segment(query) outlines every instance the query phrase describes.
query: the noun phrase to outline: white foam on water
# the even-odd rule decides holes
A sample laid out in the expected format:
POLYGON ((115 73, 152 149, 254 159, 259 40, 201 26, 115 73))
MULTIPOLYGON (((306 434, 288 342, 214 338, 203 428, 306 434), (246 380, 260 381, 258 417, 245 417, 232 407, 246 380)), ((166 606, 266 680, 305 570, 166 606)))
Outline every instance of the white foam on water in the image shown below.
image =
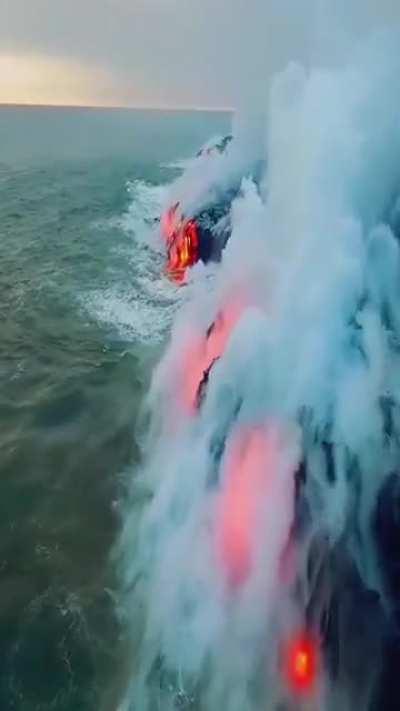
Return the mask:
POLYGON ((111 228, 120 230, 132 239, 122 246, 117 243, 114 249, 123 256, 125 263, 124 271, 121 275, 121 283, 112 283, 101 288, 82 295, 79 299, 89 314, 105 325, 116 330, 122 337, 147 344, 158 344, 164 339, 170 328, 174 314, 185 294, 164 276, 164 265, 165 255, 158 222, 164 203, 167 189, 165 185, 153 185, 141 180, 126 183, 130 199, 129 207, 122 216, 116 216, 104 222, 96 223, 93 227, 104 234, 111 228))
POLYGON ((116 329, 123 338, 147 344, 156 344, 162 342, 166 336, 170 327, 177 307, 175 302, 164 303, 161 301, 155 305, 144 299, 140 299, 120 291, 116 287, 92 293, 89 302, 86 300, 86 306, 95 317, 104 324, 116 329))

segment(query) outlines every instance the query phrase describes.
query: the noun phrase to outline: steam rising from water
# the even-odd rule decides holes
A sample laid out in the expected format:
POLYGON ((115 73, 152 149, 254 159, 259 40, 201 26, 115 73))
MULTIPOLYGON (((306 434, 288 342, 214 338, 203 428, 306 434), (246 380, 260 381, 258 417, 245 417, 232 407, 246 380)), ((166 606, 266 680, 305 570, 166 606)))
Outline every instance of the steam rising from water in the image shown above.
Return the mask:
MULTIPOLYGON (((385 616, 390 612, 373 540, 372 519, 379 490, 399 459, 399 308, 400 268, 398 241, 393 232, 400 179, 400 110, 398 37, 383 33, 354 50, 351 63, 339 70, 311 69, 293 64, 272 83, 267 114, 267 167, 261 190, 248 178, 232 208, 233 231, 211 289, 202 269, 194 272, 195 298, 184 306, 175 324, 170 345, 155 375, 148 403, 152 421, 143 466, 132 485, 132 501, 144 485, 150 494, 141 516, 133 505, 127 512, 122 543, 128 619, 140 644, 132 657, 132 676, 124 708, 141 710, 197 707, 209 711, 307 708, 337 710, 373 708, 375 674, 378 670, 385 616), (304 626, 315 637, 322 653, 318 676, 310 698, 295 698, 282 671, 282 648, 304 626), (226 330, 198 410, 185 406, 186 385, 198 365, 208 326, 233 303, 240 305, 226 330), (369 651, 374 658, 372 671, 368 662, 369 651)), ((188 204, 199 199, 198 176, 213 169, 199 162, 194 182, 190 170, 175 189, 185 187, 188 204)), ((219 177, 231 159, 217 157, 219 177)))

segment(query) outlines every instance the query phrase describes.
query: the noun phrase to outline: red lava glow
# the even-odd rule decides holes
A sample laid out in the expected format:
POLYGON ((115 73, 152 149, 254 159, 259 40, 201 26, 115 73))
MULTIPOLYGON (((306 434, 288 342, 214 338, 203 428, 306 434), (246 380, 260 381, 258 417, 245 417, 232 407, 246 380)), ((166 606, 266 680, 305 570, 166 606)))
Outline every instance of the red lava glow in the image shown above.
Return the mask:
POLYGON ((176 232, 182 221, 182 217, 180 215, 178 211, 179 205, 179 201, 171 207, 162 215, 161 222, 161 230, 167 244, 168 246, 172 241, 176 232))
POLYGON ((195 264, 199 258, 199 238, 197 225, 194 219, 189 221, 183 222, 177 230, 168 247, 167 273, 170 278, 178 283, 183 283, 187 269, 195 264))
POLYGON ((186 220, 180 211, 180 204, 178 202, 165 212, 161 219, 161 228, 167 247, 167 259, 166 272, 170 279, 180 284, 184 282, 186 270, 195 264, 199 259, 199 235, 197 225, 195 219, 186 220))
POLYGON ((185 408, 191 413, 196 413, 198 406, 198 395, 199 387, 205 375, 216 360, 222 356, 227 346, 230 337, 245 308, 244 303, 235 298, 228 306, 221 310, 208 332, 206 336, 193 338, 191 342, 186 346, 183 367, 183 400, 185 408))
POLYGON ((239 431, 230 449, 225 470, 224 488, 221 497, 218 521, 218 546, 223 564, 229 582, 234 588, 245 583, 251 571, 253 560, 255 537, 260 500, 265 494, 272 471, 275 466, 275 457, 266 429, 261 428, 239 431))
POLYGON ((309 695, 314 691, 317 679, 319 664, 319 659, 318 646, 315 640, 306 632, 302 632, 293 636, 287 643, 284 649, 283 658, 283 663, 284 679, 288 686, 291 692, 297 695, 309 695))

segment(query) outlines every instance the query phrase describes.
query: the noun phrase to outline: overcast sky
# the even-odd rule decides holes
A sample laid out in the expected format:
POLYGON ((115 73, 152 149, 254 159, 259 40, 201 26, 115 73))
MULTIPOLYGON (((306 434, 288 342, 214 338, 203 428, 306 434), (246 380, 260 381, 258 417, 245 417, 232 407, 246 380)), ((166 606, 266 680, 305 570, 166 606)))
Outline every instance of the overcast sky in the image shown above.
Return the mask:
POLYGON ((20 102, 227 107, 234 106, 252 96, 265 94, 269 75, 291 59, 306 60, 329 45, 334 53, 338 41, 332 35, 324 6, 333 4, 343 23, 358 33, 375 23, 395 22, 400 16, 400 0, 307 0, 0 0, 0 101, 20 102), (363 10, 355 12, 357 2, 363 10))

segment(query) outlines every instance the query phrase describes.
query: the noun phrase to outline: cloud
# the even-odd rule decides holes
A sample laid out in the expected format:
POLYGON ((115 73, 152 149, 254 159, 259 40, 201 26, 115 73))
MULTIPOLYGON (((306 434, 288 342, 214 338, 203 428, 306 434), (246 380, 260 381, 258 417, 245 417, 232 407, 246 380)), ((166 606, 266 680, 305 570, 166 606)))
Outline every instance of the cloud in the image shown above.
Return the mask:
POLYGON ((0 56, 0 74, 2 78, 0 86, 0 102, 5 103, 49 104, 58 105, 73 104, 112 105, 123 96, 123 87, 119 86, 115 78, 110 71, 85 64, 76 60, 45 56, 25 54, 18 55, 4 54, 0 56))
POLYGON ((338 0, 333 11, 324 0, 311 0, 307 3, 297 3, 286 0, 218 0, 71 0, 0 0, 0 52, 18 57, 32 55, 58 60, 69 60, 101 72, 109 72, 114 91, 110 93, 117 103, 135 102, 151 104, 231 106, 266 94, 270 75, 291 60, 306 61, 311 53, 331 51, 335 56, 340 55, 342 44, 338 42, 339 33, 330 31, 330 22, 337 21, 343 28, 343 38, 348 30, 363 32, 373 24, 392 23, 400 18, 400 10, 393 0, 369 0, 361 4, 360 0, 355 0, 350 9, 344 0, 338 0))

